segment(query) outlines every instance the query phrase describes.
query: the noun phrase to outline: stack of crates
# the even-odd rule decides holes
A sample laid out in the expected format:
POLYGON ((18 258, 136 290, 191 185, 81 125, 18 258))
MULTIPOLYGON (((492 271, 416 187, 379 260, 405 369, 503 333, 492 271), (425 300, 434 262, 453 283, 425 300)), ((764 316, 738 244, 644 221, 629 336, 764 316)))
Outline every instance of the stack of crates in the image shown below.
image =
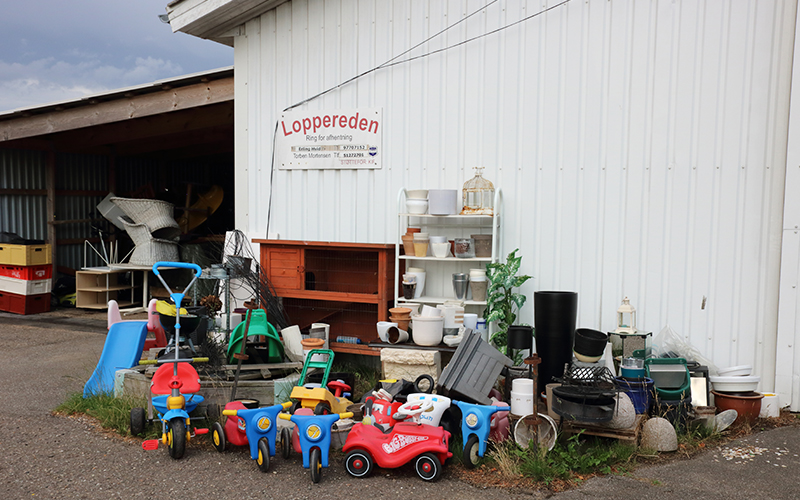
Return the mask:
POLYGON ((25 315, 46 312, 50 311, 50 294, 52 287, 52 271, 51 248, 49 244, 20 245, 0 243, 0 310, 25 315))

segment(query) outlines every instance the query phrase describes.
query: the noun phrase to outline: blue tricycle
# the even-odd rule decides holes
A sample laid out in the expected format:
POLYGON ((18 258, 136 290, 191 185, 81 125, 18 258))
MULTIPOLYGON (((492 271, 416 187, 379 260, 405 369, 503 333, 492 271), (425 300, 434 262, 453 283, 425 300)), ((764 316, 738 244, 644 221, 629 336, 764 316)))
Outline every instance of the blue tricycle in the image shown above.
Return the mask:
POLYGON ((463 452, 464 464, 467 468, 472 468, 476 467, 486 451, 487 442, 491 431, 491 416, 498 411, 510 411, 510 407, 506 406, 500 406, 480 405, 453 400, 452 403, 456 405, 462 412, 461 428, 463 442, 465 443, 463 452))
MULTIPOLYGON (((175 459, 183 458, 186 444, 193 436, 207 433, 209 429, 192 429, 189 414, 197 405, 203 401, 203 397, 197 394, 200 388, 199 376, 190 363, 207 362, 209 358, 180 358, 180 311, 185 292, 191 288, 203 272, 197 264, 177 262, 156 262, 151 269, 169 292, 172 300, 176 304, 175 339, 175 358, 143 361, 139 364, 159 364, 163 365, 156 371, 151 384, 151 392, 157 396, 152 398, 152 403, 162 424, 162 443, 168 446, 170 456, 175 459), (195 271, 193 278, 182 293, 174 293, 159 272, 159 268, 183 268, 195 271)), ((132 408, 131 413, 131 433, 137 434, 143 431, 146 422, 144 408, 132 408)), ((142 445, 145 450, 158 449, 159 440, 145 440, 142 445)))
MULTIPOLYGON (((244 428, 249 446, 251 458, 256 461, 257 466, 261 472, 267 472, 270 464, 270 458, 276 455, 277 421, 279 413, 291 406, 291 401, 267 407, 248 409, 223 409, 223 415, 230 417, 238 417, 243 420, 244 428)), ((288 439, 288 433, 281 433, 282 440, 288 439)))
MULTIPOLYGON (((331 438, 331 429, 334 423, 340 419, 353 417, 352 411, 338 414, 318 415, 305 415, 280 413, 279 417, 286 420, 290 420, 295 423, 298 429, 299 441, 303 459, 303 467, 311 470, 311 478, 314 483, 318 483, 322 475, 322 468, 328 467, 331 438)), ((284 457, 288 458, 289 452, 284 443, 284 457)))

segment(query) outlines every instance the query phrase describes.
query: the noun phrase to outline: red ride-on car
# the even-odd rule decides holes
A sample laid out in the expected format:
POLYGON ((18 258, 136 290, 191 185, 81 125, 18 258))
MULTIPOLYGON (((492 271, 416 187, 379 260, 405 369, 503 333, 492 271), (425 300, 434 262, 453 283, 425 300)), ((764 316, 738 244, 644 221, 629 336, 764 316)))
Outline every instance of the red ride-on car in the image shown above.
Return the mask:
POLYGON ((368 476, 375 465, 384 468, 397 468, 413 461, 416 472, 423 480, 434 481, 439 478, 446 459, 452 456, 448 449, 450 433, 439 427, 424 425, 419 422, 419 415, 433 408, 433 403, 429 401, 417 401, 404 404, 396 410, 397 414, 413 418, 414 422, 399 422, 387 431, 378 426, 360 423, 353 426, 342 449, 346 453, 345 468, 352 476, 362 478, 368 476))

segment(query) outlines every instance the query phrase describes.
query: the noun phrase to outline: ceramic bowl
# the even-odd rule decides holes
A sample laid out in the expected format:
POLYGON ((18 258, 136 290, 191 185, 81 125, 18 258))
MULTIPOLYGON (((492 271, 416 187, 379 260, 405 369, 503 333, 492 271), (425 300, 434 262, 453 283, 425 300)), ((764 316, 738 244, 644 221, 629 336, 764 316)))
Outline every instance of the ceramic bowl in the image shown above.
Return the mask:
POLYGON ((433 243, 447 243, 447 237, 445 236, 429 236, 430 242, 433 243))
POLYGON ((428 201, 423 199, 407 199, 406 202, 407 210, 409 214, 419 215, 423 215, 427 213, 428 207, 428 201))
POLYGON ((428 190, 417 189, 415 190, 406 190, 407 199, 423 199, 427 200, 428 196, 428 190))

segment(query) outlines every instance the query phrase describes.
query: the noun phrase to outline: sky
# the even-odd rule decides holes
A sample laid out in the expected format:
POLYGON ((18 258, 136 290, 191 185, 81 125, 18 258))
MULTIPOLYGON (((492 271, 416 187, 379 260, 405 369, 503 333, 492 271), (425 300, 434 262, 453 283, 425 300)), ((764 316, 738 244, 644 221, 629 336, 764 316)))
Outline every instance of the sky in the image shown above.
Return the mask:
POLYGON ((169 24, 162 23, 157 16, 166 13, 167 0, 0 0, 0 112, 52 103, 131 86, 149 83, 157 80, 225 67, 233 65, 233 48, 182 33, 173 33, 169 24))

